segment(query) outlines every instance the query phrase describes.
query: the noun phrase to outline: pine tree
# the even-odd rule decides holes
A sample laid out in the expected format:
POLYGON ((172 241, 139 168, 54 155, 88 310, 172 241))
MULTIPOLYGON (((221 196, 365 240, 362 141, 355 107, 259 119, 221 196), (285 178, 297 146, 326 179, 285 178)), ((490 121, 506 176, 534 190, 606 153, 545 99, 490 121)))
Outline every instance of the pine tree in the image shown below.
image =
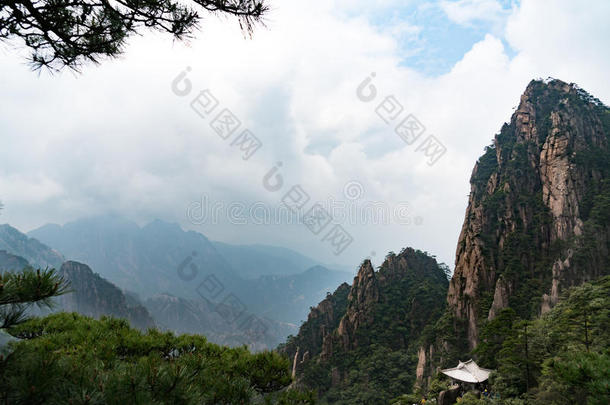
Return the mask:
POLYGON ((84 60, 96 63, 103 57, 115 57, 121 54, 129 36, 138 33, 147 28, 171 34, 177 39, 189 38, 200 23, 201 15, 192 6, 210 13, 218 13, 235 17, 246 34, 251 34, 255 23, 259 22, 268 9, 265 0, 192 0, 191 5, 187 2, 171 0, 117 0, 112 2, 104 0, 10 0, 0 3, 0 40, 8 41, 20 37, 31 51, 30 61, 35 68, 47 67, 53 69, 58 69, 66 66, 77 70, 84 60))
POLYGON ((9 271, 0 273, 0 329, 5 329, 10 328, 27 320, 26 312, 32 306, 52 308, 52 303, 51 298, 64 294, 69 291, 68 282, 58 275, 54 269, 36 270, 32 268, 25 268, 20 272, 15 273, 9 271))

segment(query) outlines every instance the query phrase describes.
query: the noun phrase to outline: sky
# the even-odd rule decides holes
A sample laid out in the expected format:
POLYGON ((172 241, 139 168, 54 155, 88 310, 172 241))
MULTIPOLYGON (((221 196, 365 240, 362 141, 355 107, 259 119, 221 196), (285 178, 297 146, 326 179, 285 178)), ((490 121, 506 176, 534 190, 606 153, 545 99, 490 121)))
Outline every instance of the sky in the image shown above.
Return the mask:
POLYGON ((235 20, 207 15, 195 39, 183 43, 153 31, 131 38, 123 56, 97 65, 86 65, 78 75, 66 69, 58 74, 31 71, 24 60, 28 53, 17 43, 0 43, 0 200, 4 205, 0 220, 26 232, 48 223, 64 223, 92 215, 117 214, 142 224, 158 218, 204 234, 210 239, 242 244, 261 243, 292 248, 321 261, 352 268, 368 257, 379 266, 387 252, 409 246, 429 252, 452 267, 470 188, 468 180, 477 159, 513 111, 530 79, 552 77, 575 83, 610 105, 610 24, 610 2, 603 0, 589 2, 528 0, 519 1, 469 0, 447 1, 271 0, 272 10, 251 39, 245 38, 235 20), (240 125, 222 126, 227 117, 240 125))

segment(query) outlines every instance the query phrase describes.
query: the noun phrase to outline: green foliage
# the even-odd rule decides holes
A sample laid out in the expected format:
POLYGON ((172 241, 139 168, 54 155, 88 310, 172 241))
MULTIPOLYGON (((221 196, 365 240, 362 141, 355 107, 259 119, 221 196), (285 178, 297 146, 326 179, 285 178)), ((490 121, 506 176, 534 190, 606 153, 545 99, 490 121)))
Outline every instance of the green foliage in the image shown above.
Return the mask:
POLYGON ((416 359, 408 350, 397 350, 391 351, 386 347, 376 344, 372 344, 366 348, 350 353, 343 353, 344 358, 336 360, 339 371, 343 374, 344 378, 340 385, 329 388, 323 398, 329 403, 346 405, 353 404, 369 404, 386 403, 399 394, 410 391, 414 381, 412 373, 416 365, 416 359))
POLYGON ((430 324, 425 328, 420 341, 419 347, 428 347, 433 344, 436 348, 430 363, 439 365, 441 368, 454 367, 459 360, 464 360, 464 355, 469 352, 467 344, 467 339, 464 332, 466 328, 465 320, 459 319, 450 311, 445 311, 436 322, 430 324))
POLYGON ((528 323, 514 318, 514 314, 502 313, 512 324, 510 332, 497 323, 489 322, 482 332, 493 344, 476 350, 482 355, 491 356, 494 350, 503 339, 497 358, 498 370, 491 377, 493 391, 500 393, 503 398, 518 398, 524 395, 531 398, 535 403, 554 404, 570 404, 577 403, 598 404, 607 403, 610 393, 608 382, 610 378, 609 368, 610 326, 610 275, 590 283, 568 290, 558 305, 551 311, 540 318, 528 323), (490 339, 503 331, 507 333, 501 340, 490 339))
POLYGON ((208 343, 203 336, 189 335, 176 336, 154 330, 142 333, 129 327, 127 321, 104 317, 98 321, 75 314, 61 313, 42 318, 36 318, 11 329, 11 334, 24 340, 14 344, 14 352, 0 363, 0 401, 4 403, 55 404, 75 403, 82 404, 237 404, 266 403, 295 404, 313 404, 306 393, 279 393, 291 383, 289 361, 274 352, 251 353, 245 348, 227 348, 208 343))
POLYGON ((495 172, 498 166, 496 155, 496 150, 494 145, 486 146, 484 155, 479 158, 476 171, 474 172, 470 181, 475 187, 475 191, 479 194, 483 193, 486 185, 493 172, 495 172))
POLYGON ((190 6, 197 6, 205 11, 238 17, 240 25, 247 33, 251 34, 254 23, 260 20, 269 8, 264 0, 196 0, 190 5, 178 1, 166 0, 133 0, 110 2, 102 0, 89 1, 81 0, 49 0, 43 1, 19 0, 2 3, 0 7, 0 40, 23 39, 24 43, 31 51, 31 61, 34 67, 39 68, 43 66, 54 68, 66 66, 75 69, 84 61, 97 62, 102 56, 115 57, 121 54, 127 37, 148 28, 171 34, 178 40, 192 35, 202 17, 190 6))
POLYGON ((539 389, 535 393, 536 399, 541 403, 559 405, 566 405, 573 404, 575 400, 591 405, 606 405, 610 399, 610 356, 609 351, 602 353, 591 353, 577 352, 569 356, 563 356, 549 359, 545 361, 539 389))
POLYGON ((430 398, 437 398, 441 391, 448 390, 451 386, 450 380, 442 374, 438 373, 428 386, 427 391, 427 396, 430 398))
POLYGON ((509 307, 500 311, 494 319, 485 324, 480 333, 480 342, 474 352, 478 357, 478 361, 480 365, 486 368, 495 369, 498 365, 498 355, 506 339, 512 339, 516 337, 517 332, 514 326, 518 318, 515 311, 509 307))
POLYGON ((27 319, 25 315, 28 308, 35 304, 41 307, 45 307, 50 308, 52 305, 51 298, 67 293, 69 291, 68 284, 62 277, 58 275, 54 269, 36 270, 28 267, 19 272, 8 272, 0 273, 0 329, 4 328, 8 328, 23 322, 27 319))
POLYGON ((460 405, 486 405, 487 403, 488 402, 483 399, 477 398, 478 397, 471 392, 467 392, 463 397, 459 398, 457 403, 460 405))
MULTIPOLYGON (((415 370, 417 363, 417 351, 426 333, 432 334, 431 326, 444 312, 448 282, 445 269, 437 263, 435 259, 424 252, 407 248, 397 254, 389 253, 387 259, 375 274, 379 298, 368 302, 367 308, 357 307, 358 312, 371 322, 360 323, 352 339, 357 342, 356 347, 345 348, 341 343, 336 329, 330 337, 334 339, 331 358, 322 360, 318 354, 305 364, 302 374, 302 382, 320 392, 322 403, 351 405, 356 404, 385 404, 412 390, 415 380, 415 370)), ((311 326, 322 316, 315 311, 308 322, 312 324, 301 328, 298 339, 303 344, 306 338, 317 330, 311 326)), ((342 302, 345 307, 341 310, 333 306, 333 310, 345 314, 350 305, 346 291, 344 301, 337 296, 335 302, 342 302)), ((311 350, 310 346, 302 345, 300 351, 311 350)), ((297 337, 288 342, 293 346, 297 337)))
MULTIPOLYGON (((318 316, 313 316, 300 326, 298 336, 289 336, 286 343, 279 346, 277 351, 293 354, 297 351, 297 348, 306 348, 312 357, 320 353, 322 344, 323 337, 320 332, 322 325, 325 321, 324 317, 318 316)), ((345 313, 347 309, 347 301, 350 289, 348 283, 344 283, 337 288, 333 294, 327 296, 326 299, 330 303, 334 317, 331 324, 325 326, 331 330, 337 328, 341 318, 345 313)), ((312 307, 310 309, 312 313, 318 314, 319 310, 312 307)))
POLYGON ((390 402, 391 405, 405 405, 420 404, 421 402, 422 396, 418 394, 405 394, 401 396, 393 399, 390 402))

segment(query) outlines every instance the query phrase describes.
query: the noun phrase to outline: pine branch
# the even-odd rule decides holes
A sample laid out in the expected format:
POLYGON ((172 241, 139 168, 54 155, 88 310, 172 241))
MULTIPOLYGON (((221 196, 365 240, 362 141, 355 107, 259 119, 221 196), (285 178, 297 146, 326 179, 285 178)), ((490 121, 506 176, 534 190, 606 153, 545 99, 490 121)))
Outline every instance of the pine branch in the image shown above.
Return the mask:
POLYGON ((62 277, 58 275, 54 269, 36 270, 32 268, 26 268, 22 271, 17 273, 11 272, 0 273, 0 328, 8 328, 23 322, 27 319, 25 315, 27 310, 31 305, 35 304, 39 307, 43 307, 52 308, 53 304, 51 298, 62 295, 71 291, 68 282, 62 277))

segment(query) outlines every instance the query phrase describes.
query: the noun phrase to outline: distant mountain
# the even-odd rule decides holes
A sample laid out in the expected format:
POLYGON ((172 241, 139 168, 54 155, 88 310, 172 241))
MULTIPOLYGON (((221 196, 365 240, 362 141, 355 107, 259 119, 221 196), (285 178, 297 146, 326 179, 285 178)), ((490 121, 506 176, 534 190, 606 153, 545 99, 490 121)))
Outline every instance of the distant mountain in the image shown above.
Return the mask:
MULTIPOLYGON (((306 317, 308 308, 323 298, 327 292, 351 277, 349 273, 332 271, 320 266, 300 269, 314 261, 288 249, 265 246, 246 246, 242 255, 238 247, 225 244, 221 247, 228 257, 257 258, 265 270, 256 269, 250 274, 260 274, 272 268, 279 272, 280 263, 286 264, 289 274, 262 276, 250 279, 242 278, 232 267, 205 236, 191 231, 184 231, 177 225, 156 220, 143 227, 114 215, 80 220, 64 225, 46 225, 29 233, 29 238, 7 224, 0 236, 0 245, 10 247, 9 253, 25 252, 39 264, 53 262, 77 287, 77 293, 62 298, 62 308, 92 316, 107 314, 130 319, 137 327, 149 327, 152 323, 150 317, 143 309, 139 296, 143 296, 153 319, 162 327, 181 333, 203 333, 215 342, 230 345, 250 344, 255 349, 272 348, 296 331, 296 326, 306 317), (240 328, 219 318, 212 308, 232 302, 230 310, 256 315, 266 324, 267 335, 255 336, 246 328, 240 328), (62 252, 72 261, 61 266, 62 255, 37 240, 38 238, 62 252), (91 267, 100 274, 93 274, 91 267)), ((3 261, 21 266, 15 259, 7 256, 3 261)))
POLYGON ((87 265, 69 260, 60 267, 59 274, 69 281, 73 292, 61 296, 56 299, 59 309, 68 312, 77 312, 84 315, 98 318, 104 315, 127 319, 134 328, 145 329, 155 327, 155 323, 146 308, 140 304, 129 300, 119 288, 96 274, 87 265))
POLYGON ((205 299, 190 300, 166 294, 160 294, 146 300, 145 304, 149 311, 154 314, 157 324, 160 328, 170 330, 177 333, 204 334, 211 342, 232 346, 246 345, 252 350, 258 350, 272 349, 284 340, 286 336, 295 333, 297 329, 295 325, 281 323, 265 318, 256 317, 246 311, 240 311, 240 309, 213 303, 205 299))
POLYGON ((145 297, 166 292, 186 298, 197 298, 196 287, 208 276, 213 274, 224 286, 232 286, 239 282, 239 277, 233 270, 230 265, 216 250, 210 241, 202 234, 191 231, 183 231, 178 225, 156 220, 143 227, 114 215, 75 220, 62 226, 53 224, 43 226, 27 234, 52 246, 62 252, 69 259, 87 263, 103 276, 122 288, 133 291, 145 297), (183 268, 183 278, 177 271, 183 268))
MULTIPOLYGON (((77 312, 84 315, 98 318, 104 315, 127 319, 134 328, 145 329, 154 327, 155 323, 145 307, 139 302, 127 298, 119 288, 96 274, 87 266, 80 263, 67 261, 56 271, 70 283, 71 292, 53 299, 55 306, 50 310, 33 307, 31 311, 32 315, 45 315, 51 312, 65 311, 70 312, 77 312)), ((0 271, 19 271, 31 265, 25 258, 0 250, 0 271)), ((49 252, 49 247, 29 241, 30 245, 40 247, 40 252, 28 251, 35 257, 39 257, 41 252, 49 252)), ((13 229, 12 234, 17 231, 13 229)))
POLYGON ((249 282, 246 286, 248 293, 244 292, 243 296, 252 297, 248 303, 251 310, 264 316, 268 316, 283 322, 300 323, 306 319, 310 307, 323 299, 327 294, 335 289, 339 285, 353 278, 352 274, 345 272, 333 271, 321 266, 315 266, 297 274, 282 276, 262 276, 249 282))
POLYGON ((280 247, 264 245, 233 245, 221 242, 212 242, 217 251, 221 254, 239 275, 245 278, 255 278, 259 276, 274 275, 289 275, 301 273, 310 268, 320 264, 314 260, 290 249, 280 247))
MULTIPOLYGON (((235 296, 251 313, 288 323, 296 324, 305 319, 309 306, 314 305, 338 285, 352 277, 349 273, 332 271, 317 265, 314 260, 289 249, 260 245, 241 246, 209 241, 204 235, 191 231, 183 231, 179 225, 156 220, 143 227, 117 216, 104 216, 79 220, 63 225, 46 225, 28 234, 49 244, 66 255, 69 259, 87 263, 103 276, 122 288, 136 293, 146 299, 159 294, 166 294, 190 300, 206 299, 212 302, 220 302, 228 296, 235 296), (210 283, 216 286, 215 292, 208 289, 210 283)), ((192 332, 199 330, 194 326, 192 332)))
POLYGON ((26 260, 34 267, 46 268, 47 267, 58 269, 65 260, 63 256, 58 252, 50 248, 37 240, 27 236, 16 229, 7 224, 0 225, 0 250, 3 250, 11 254, 19 256, 26 260))
POLYGON ((27 260, 19 256, 11 254, 4 250, 0 250, 0 271, 18 271, 23 269, 29 266, 29 264, 27 260))

